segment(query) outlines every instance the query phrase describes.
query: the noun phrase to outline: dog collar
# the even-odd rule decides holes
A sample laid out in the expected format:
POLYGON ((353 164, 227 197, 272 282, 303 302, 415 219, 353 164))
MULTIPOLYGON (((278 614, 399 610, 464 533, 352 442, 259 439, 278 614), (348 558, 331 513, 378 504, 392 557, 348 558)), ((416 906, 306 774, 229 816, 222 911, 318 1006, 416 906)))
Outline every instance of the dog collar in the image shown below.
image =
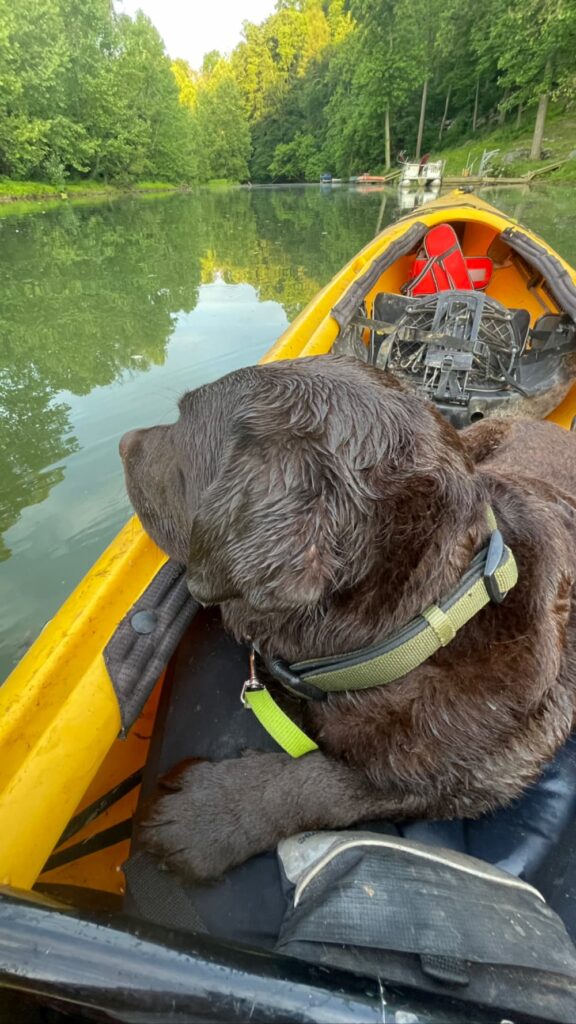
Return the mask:
MULTIPOLYGON (((489 542, 473 559, 457 585, 443 600, 431 605, 397 632, 374 645, 342 655, 307 660, 289 665, 278 658, 265 658, 264 662, 272 676, 293 695, 306 699, 325 699, 328 694, 372 688, 393 682, 407 675, 455 638, 460 629, 490 602, 501 603, 518 581, 518 569, 512 551, 505 545, 492 508, 486 510, 487 525, 491 531, 489 542)), ((299 756, 317 747, 281 710, 256 676, 252 658, 250 679, 244 684, 242 696, 244 703, 250 706, 266 729, 289 754, 299 756), (277 737, 287 728, 287 722, 297 730, 292 742, 287 744, 277 737), (276 711, 286 720, 275 719, 276 711)))

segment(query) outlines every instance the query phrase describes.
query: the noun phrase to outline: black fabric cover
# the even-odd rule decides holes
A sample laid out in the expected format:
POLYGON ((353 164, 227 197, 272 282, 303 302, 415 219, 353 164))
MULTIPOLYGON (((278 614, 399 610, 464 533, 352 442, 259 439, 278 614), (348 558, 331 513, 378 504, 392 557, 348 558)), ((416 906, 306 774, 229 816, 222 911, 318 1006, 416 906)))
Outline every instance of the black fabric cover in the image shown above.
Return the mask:
POLYGON ((318 963, 356 970, 366 974, 445 993, 501 1010, 532 1013, 537 1006, 540 1021, 576 1021, 576 952, 559 918, 531 888, 513 884, 510 876, 468 856, 456 855, 406 840, 363 833, 307 833, 280 844, 280 858, 289 875, 284 877, 290 904, 276 947, 280 952, 318 963), (312 852, 306 860, 306 846, 312 852))
POLYGON ((144 593, 123 619, 104 650, 104 659, 119 703, 124 737, 139 716, 146 701, 200 605, 192 598, 187 588, 185 567, 169 560, 159 571, 144 593))
MULTIPOLYGON (((218 609, 200 610, 178 648, 164 685, 147 763, 145 768, 140 800, 145 801, 153 790, 158 779, 181 761, 191 757, 219 760, 240 756, 243 749, 277 750, 276 746, 249 709, 243 707, 240 700, 241 687, 248 675, 248 653, 224 632, 218 609)), ((205 929, 213 935, 268 948, 274 945, 285 909, 279 869, 275 853, 266 854, 230 871, 222 881, 211 886, 191 885, 160 869, 152 857, 138 849, 136 833, 129 860, 124 867, 127 882, 125 904, 126 912, 166 925, 173 914, 174 926, 194 931, 205 929)))
POLYGON ((123 866, 130 898, 130 910, 133 915, 149 920, 166 927, 201 933, 205 933, 207 929, 197 909, 193 899, 186 893, 185 887, 174 884, 174 878, 167 872, 159 870, 155 859, 142 851, 133 855, 123 866))
POLYGON ((385 251, 375 258, 361 276, 351 284, 342 297, 331 310, 331 316, 338 322, 341 332, 348 326, 351 320, 358 311, 363 301, 383 273, 387 269, 401 257, 406 255, 415 249, 423 238, 428 229, 424 223, 417 221, 406 232, 388 246, 385 251))

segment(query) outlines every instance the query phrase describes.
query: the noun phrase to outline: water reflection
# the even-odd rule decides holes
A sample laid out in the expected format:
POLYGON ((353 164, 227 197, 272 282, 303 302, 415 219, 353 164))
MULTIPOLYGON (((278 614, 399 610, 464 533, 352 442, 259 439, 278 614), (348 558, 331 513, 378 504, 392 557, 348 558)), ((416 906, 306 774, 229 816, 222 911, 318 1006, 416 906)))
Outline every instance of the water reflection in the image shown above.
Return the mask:
MULTIPOLYGON (((145 369, 164 360, 168 341, 175 324, 174 311, 195 308, 200 278, 197 234, 186 231, 180 219, 151 205, 138 208, 128 205, 86 211, 67 206, 47 216, 31 216, 18 222, 0 223, 3 236, 1 263, 3 298, 0 316, 3 362, 0 380, 0 411, 2 418, 0 529, 2 534, 17 520, 22 508, 45 499, 54 485, 62 480, 64 469, 56 464, 77 449, 78 443, 71 430, 68 405, 56 398, 63 390, 78 396, 87 395, 95 387, 112 383, 127 368, 145 369)), ((0 559, 8 557, 10 551, 3 542, 0 559)))
MULTIPOLYGON (((67 405, 55 397, 64 391, 80 396, 118 379, 128 369, 139 373, 163 362, 179 315, 196 309, 200 283, 210 284, 218 275, 228 284, 251 282, 261 301, 272 300, 281 304, 290 319, 366 237, 365 209, 355 198, 341 194, 338 202, 318 202, 318 194, 309 190, 303 193, 210 192, 156 201, 127 202, 89 209, 66 206, 48 214, 0 224, 3 236, 1 263, 3 290, 0 330, 3 341, 3 366, 0 382, 0 408, 5 429, 0 466, 1 481, 0 534, 4 534, 26 506, 42 500, 62 477, 62 468, 47 470, 78 448, 70 426, 67 405)), ((8 548, 1 547, 0 558, 8 557, 8 548)))
POLYGON ((440 187, 432 185, 426 188, 398 188, 398 207, 403 211, 407 211, 426 204, 437 198, 440 194, 440 187))
MULTIPOLYGON (((107 543, 129 513, 115 444, 123 430, 174 416, 178 394, 241 364, 255 361, 310 298, 379 229, 397 217, 399 209, 396 190, 316 189, 258 189, 211 192, 83 206, 68 205, 23 217, 0 218, 0 272, 3 284, 0 311, 0 416, 3 430, 0 454, 0 585, 6 600, 0 627, 0 679, 107 543)), ((572 262, 576 262, 576 242, 571 226, 573 199, 568 189, 541 193, 499 190, 486 196, 542 233, 572 262)))
POLYGON ((128 427, 172 417, 180 392, 241 364, 255 361, 316 291, 373 232, 365 198, 346 192, 321 197, 318 190, 214 192, 83 206, 68 205, 18 218, 0 219, 0 272, 3 282, 0 328, 2 359, 0 374, 0 413, 3 429, 0 464, 0 583, 5 601, 0 629, 0 678, 110 539, 128 513, 116 448, 118 436, 128 427))

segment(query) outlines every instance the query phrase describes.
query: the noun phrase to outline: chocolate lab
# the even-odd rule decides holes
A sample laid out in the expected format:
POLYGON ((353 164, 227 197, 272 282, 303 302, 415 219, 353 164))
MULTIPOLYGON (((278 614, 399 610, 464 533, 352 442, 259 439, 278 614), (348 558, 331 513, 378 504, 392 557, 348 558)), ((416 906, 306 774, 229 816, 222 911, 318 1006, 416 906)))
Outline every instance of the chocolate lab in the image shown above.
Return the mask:
POLYGON ((490 535, 485 512, 489 505, 518 567, 518 581, 501 603, 489 602, 434 655, 393 683, 284 704, 320 749, 296 760, 284 753, 250 753, 231 761, 182 765, 169 778, 143 821, 144 844, 176 871, 192 879, 209 880, 300 830, 341 828, 365 819, 471 818, 511 801, 532 781, 570 733, 576 707, 576 619, 574 605, 576 567, 576 437, 549 423, 486 421, 458 434, 433 408, 407 392, 388 374, 349 358, 326 356, 247 368, 183 396, 177 423, 130 432, 120 442, 129 494, 147 532, 171 557, 187 565, 189 589, 202 604, 220 604, 225 625, 240 642, 252 638, 263 657, 278 657, 288 664, 362 649, 382 641, 453 590, 490 535))

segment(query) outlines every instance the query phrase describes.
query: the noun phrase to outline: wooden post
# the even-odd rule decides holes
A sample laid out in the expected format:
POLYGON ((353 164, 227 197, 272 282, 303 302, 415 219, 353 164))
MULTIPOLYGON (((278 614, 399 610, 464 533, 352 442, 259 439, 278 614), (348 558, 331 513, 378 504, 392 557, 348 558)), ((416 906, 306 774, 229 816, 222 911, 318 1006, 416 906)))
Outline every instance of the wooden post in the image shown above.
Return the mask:
POLYGON ((390 170, 391 164, 391 147, 390 124, 390 107, 388 101, 385 110, 385 169, 386 171, 390 170))
POLYGON ((441 141, 446 124, 452 87, 450 83, 447 90, 444 111, 440 127, 438 139, 441 141))
POLYGON ((480 84, 480 80, 478 76, 476 86, 475 98, 473 114, 472 131, 475 132, 477 127, 478 111, 479 102, 480 84))
POLYGON ((533 136, 530 157, 531 160, 541 160, 541 155, 543 138, 550 95, 550 83, 552 67, 550 58, 548 58, 546 64, 544 74, 544 87, 546 91, 540 95, 533 136))
POLYGON ((506 89, 500 109, 499 107, 498 122, 499 126, 503 126, 505 122, 506 116, 506 109, 504 104, 506 104, 509 98, 510 90, 506 89))
POLYGON ((531 160, 541 160, 542 144, 550 94, 551 93, 547 92, 540 96, 536 118, 530 156, 531 160))
POLYGON ((421 156, 421 152, 426 110, 428 83, 428 75, 424 80, 422 92, 420 116, 416 149, 415 159, 419 161, 421 156))
POLYGON ((377 235, 381 229, 387 202, 387 189, 383 189, 382 198, 380 206, 376 230, 375 234, 377 235))

